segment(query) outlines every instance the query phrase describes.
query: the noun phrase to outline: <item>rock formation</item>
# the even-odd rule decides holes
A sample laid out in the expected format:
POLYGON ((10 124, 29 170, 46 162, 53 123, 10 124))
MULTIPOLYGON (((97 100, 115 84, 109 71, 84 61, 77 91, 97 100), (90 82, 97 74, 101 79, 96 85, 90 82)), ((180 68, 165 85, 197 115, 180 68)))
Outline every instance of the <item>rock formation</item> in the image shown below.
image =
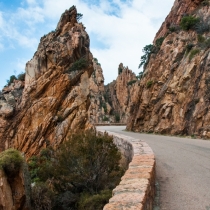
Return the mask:
POLYGON ((40 149, 51 145, 55 147, 68 137, 69 133, 76 129, 86 129, 92 126, 88 121, 88 116, 87 112, 90 104, 89 95, 89 78, 93 71, 92 54, 90 53, 89 46, 90 41, 88 36, 82 23, 78 23, 77 19, 78 17, 76 8, 74 6, 67 10, 63 13, 57 26, 56 30, 49 33, 41 38, 39 46, 32 59, 26 65, 26 71, 25 82, 15 81, 9 87, 5 87, 0 95, 0 151, 13 147, 25 153, 27 157, 39 153, 40 149))
POLYGON ((109 104, 106 104, 106 103, 103 96, 104 94, 104 80, 103 71, 100 64, 96 58, 94 58, 93 61, 94 71, 91 76, 90 81, 90 101, 91 101, 88 113, 90 122, 93 124, 102 122, 103 118, 105 114, 104 106, 109 106, 109 104))
POLYGON ((204 1, 205 0, 177 0, 175 1, 170 13, 169 14, 166 18, 164 22, 157 33, 155 39, 156 40, 161 37, 165 37, 168 32, 168 29, 172 26, 180 25, 179 24, 183 15, 189 14, 195 10, 200 4, 200 3, 204 1))
POLYGON ((129 111, 131 108, 133 103, 135 103, 135 99, 136 99, 135 95, 131 95, 131 92, 135 94, 135 90, 137 86, 138 88, 139 83, 137 78, 135 74, 121 63, 119 66, 118 71, 118 78, 106 86, 105 87, 105 97, 108 102, 111 106, 113 111, 112 110, 113 115, 118 116, 119 122, 124 123, 126 123, 129 116, 130 111, 129 111))
POLYGON ((91 104, 89 110, 89 116, 90 122, 94 124, 101 123, 126 123, 127 119, 129 115, 129 111, 136 98, 135 95, 130 95, 130 92, 135 92, 134 90, 138 85, 138 81, 136 75, 132 71, 127 68, 129 67, 124 67, 122 63, 119 66, 118 71, 118 75, 117 79, 110 83, 104 86, 104 81, 103 72, 101 66, 96 58, 93 60, 94 66, 94 71, 91 77, 90 82, 90 92, 91 92, 90 96, 91 104))
POLYGON ((210 75, 209 71, 210 61, 210 38, 209 40, 210 32, 209 26, 210 20, 210 12, 209 1, 176 0, 170 13, 161 27, 155 38, 154 45, 158 45, 156 41, 162 38, 163 44, 155 47, 156 51, 150 54, 149 61, 145 67, 143 77, 141 80, 138 92, 138 101, 131 111, 131 116, 128 122, 127 129, 137 131, 176 134, 198 135, 205 138, 210 138, 210 75), (187 31, 179 27, 182 16, 189 17, 195 17, 199 19, 199 23, 193 26, 187 31), (170 28, 173 23, 178 26, 172 30, 170 28))

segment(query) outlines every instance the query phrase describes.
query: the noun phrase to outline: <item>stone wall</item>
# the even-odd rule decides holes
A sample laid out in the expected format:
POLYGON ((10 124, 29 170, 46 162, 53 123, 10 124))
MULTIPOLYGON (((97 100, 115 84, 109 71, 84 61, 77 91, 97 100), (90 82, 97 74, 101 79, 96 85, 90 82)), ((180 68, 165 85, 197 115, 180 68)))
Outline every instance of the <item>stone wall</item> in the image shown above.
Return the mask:
MULTIPOLYGON (((138 139, 136 139, 123 135, 111 132, 108 132, 109 135, 113 135, 114 139, 114 142, 121 152, 124 157, 130 162, 128 168, 128 169, 122 178, 120 183, 113 191, 113 197, 109 201, 109 203, 105 206, 103 210, 119 210, 123 209, 128 210, 126 209, 139 210, 153 210, 153 204, 155 193, 155 159, 154 154, 151 148, 144 142, 138 139)), ((104 130, 98 127, 98 131, 104 132, 104 130)))

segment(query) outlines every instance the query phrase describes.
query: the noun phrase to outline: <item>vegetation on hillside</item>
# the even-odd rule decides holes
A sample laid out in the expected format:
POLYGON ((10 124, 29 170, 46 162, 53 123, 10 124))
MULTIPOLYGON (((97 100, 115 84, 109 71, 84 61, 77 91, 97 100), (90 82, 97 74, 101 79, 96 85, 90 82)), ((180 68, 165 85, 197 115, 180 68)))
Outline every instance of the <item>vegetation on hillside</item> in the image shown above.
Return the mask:
POLYGON ((81 131, 76 134, 72 134, 67 141, 62 144, 56 151, 52 149, 44 149, 38 156, 30 158, 29 165, 32 180, 36 183, 33 189, 33 203, 34 209, 81 209, 98 210, 103 209, 103 207, 111 196, 111 190, 118 184, 123 171, 119 164, 121 156, 113 142, 113 138, 107 134, 103 135, 92 131, 81 131), (42 194, 46 199, 41 199, 42 194))

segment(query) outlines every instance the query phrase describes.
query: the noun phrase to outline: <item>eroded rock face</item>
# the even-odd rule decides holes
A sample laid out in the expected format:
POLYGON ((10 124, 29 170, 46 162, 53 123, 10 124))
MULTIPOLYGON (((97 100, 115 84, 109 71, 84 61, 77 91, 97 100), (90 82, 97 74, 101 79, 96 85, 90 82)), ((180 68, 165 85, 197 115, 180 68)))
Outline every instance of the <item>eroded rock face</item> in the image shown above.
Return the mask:
MULTIPOLYGON (((197 32, 194 30, 184 31, 180 29, 174 32, 167 31, 167 35, 164 40, 158 52, 151 54, 149 62, 144 72, 144 76, 141 80, 138 92, 138 101, 131 112, 131 116, 128 121, 127 130, 162 133, 195 135, 210 138, 210 93, 209 95, 210 79, 209 67, 210 65, 210 51, 208 43, 208 39, 210 32, 206 32, 202 34, 203 43, 199 41, 197 32)), ((181 19, 173 18, 176 11, 192 11, 194 15, 203 20, 207 25, 210 17, 210 7, 198 4, 201 1, 175 1, 174 7, 166 20, 172 17, 172 22, 176 20, 178 24, 181 19), (192 7, 188 5, 194 5, 192 7)), ((160 29, 158 36, 161 35, 160 29)))
POLYGON ((109 84, 105 87, 105 94, 108 101, 110 103, 113 110, 114 114, 118 114, 120 118, 120 122, 125 123, 127 122, 127 118, 129 117, 130 110, 133 103, 134 103, 135 99, 131 93, 135 92, 136 87, 138 87, 139 83, 136 76, 128 67, 124 67, 122 63, 119 65, 118 72, 119 74, 116 80, 109 84))
POLYGON ((87 111, 90 105, 89 94, 89 78, 93 71, 92 55, 89 50, 89 37, 82 23, 78 23, 76 18, 77 14, 76 8, 73 6, 62 15, 57 27, 55 31, 49 33, 41 38, 39 46, 32 59, 26 65, 25 85, 15 85, 14 90, 21 88, 21 93, 16 98, 11 89, 14 88, 10 86, 5 88, 0 96, 0 151, 13 147, 25 153, 27 157, 39 153, 40 149, 51 145, 55 147, 65 140, 72 131, 76 129, 87 129, 92 126, 88 121, 88 116, 87 111), (77 65, 78 62, 83 62, 82 67, 77 65))
POLYGON ((102 122, 104 115, 106 114, 104 109, 103 106, 109 106, 109 104, 106 104, 105 100, 104 99, 104 80, 103 71, 100 64, 99 64, 97 59, 95 58, 93 59, 94 71, 91 76, 90 81, 90 105, 88 113, 89 119, 92 124, 98 123, 102 122))
POLYGON ((93 59, 94 67, 94 71, 91 77, 90 82, 90 92, 91 92, 90 96, 91 104, 89 110, 89 118, 90 122, 94 124, 101 123, 126 123, 130 110, 132 103, 134 103, 136 99, 134 91, 138 86, 139 82, 135 74, 121 63, 118 69, 118 75, 117 79, 107 85, 104 85, 103 71, 100 64, 99 64, 97 59, 93 59), (133 95, 129 95, 132 91, 133 95), (116 120, 116 116, 118 116, 118 120, 116 120))
POLYGON ((170 13, 169 14, 166 18, 161 27, 157 33, 155 38, 154 40, 159 39, 157 38, 163 37, 167 34, 168 30, 171 26, 174 26, 179 25, 180 21, 183 16, 184 15, 189 14, 197 8, 203 0, 177 0, 175 1, 170 13))

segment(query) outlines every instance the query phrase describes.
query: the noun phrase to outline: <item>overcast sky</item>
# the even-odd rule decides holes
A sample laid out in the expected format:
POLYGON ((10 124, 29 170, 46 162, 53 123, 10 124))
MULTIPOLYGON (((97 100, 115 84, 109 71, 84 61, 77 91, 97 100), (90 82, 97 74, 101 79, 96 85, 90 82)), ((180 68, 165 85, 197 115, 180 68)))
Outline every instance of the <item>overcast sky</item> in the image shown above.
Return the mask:
POLYGON ((78 12, 83 14, 83 22, 90 37, 91 43, 91 51, 101 64, 104 74, 106 84, 117 78, 118 66, 120 62, 127 66, 136 73, 140 71, 138 67, 142 53, 142 49, 146 44, 151 44, 157 31, 170 11, 173 4, 174 0, 21 0, 0 0, 0 7, 0 90, 6 84, 6 80, 12 75, 16 75, 25 71, 25 63, 32 58, 37 48, 41 36, 55 29, 62 13, 72 5, 76 5, 78 12))

